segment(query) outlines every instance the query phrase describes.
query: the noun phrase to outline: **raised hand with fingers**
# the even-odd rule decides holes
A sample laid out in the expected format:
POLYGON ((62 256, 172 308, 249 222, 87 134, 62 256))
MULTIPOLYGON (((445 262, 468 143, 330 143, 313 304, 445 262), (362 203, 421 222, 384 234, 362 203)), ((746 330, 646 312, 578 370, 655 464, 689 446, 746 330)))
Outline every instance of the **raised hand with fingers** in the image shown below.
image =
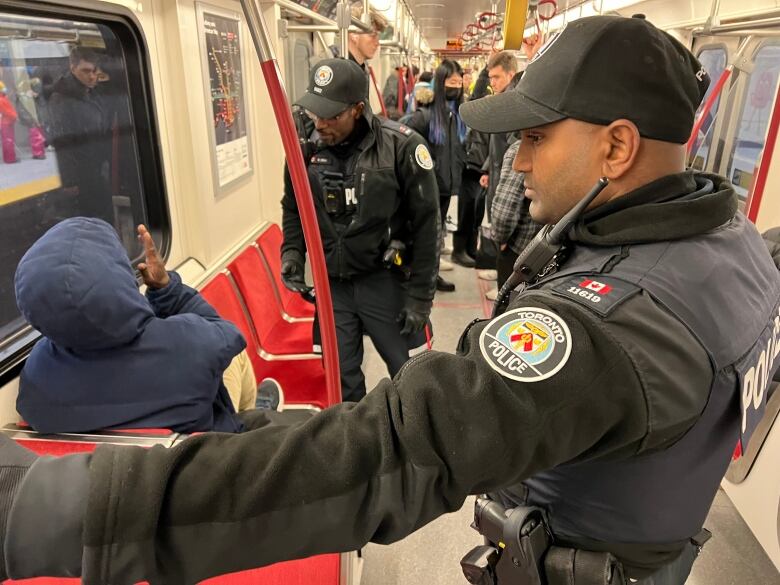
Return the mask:
POLYGON ((165 263, 159 254, 151 235, 145 225, 140 224, 137 229, 139 239, 144 248, 145 258, 145 262, 139 263, 138 268, 143 278, 144 283, 150 288, 155 289, 163 288, 169 284, 170 278, 165 267, 165 263))

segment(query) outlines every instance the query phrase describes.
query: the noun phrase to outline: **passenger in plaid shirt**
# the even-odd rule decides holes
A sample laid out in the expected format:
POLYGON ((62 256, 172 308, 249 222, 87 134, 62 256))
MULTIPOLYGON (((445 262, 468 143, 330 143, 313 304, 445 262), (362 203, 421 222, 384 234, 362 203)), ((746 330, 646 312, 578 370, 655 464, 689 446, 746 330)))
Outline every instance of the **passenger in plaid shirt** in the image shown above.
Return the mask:
POLYGON ((497 263, 497 285, 499 289, 512 273, 514 264, 519 254, 533 238, 542 226, 532 219, 529 212, 529 200, 525 198, 523 185, 524 173, 513 170, 512 166, 521 142, 517 141, 509 147, 504 155, 500 177, 491 208, 491 236, 499 248, 497 263))

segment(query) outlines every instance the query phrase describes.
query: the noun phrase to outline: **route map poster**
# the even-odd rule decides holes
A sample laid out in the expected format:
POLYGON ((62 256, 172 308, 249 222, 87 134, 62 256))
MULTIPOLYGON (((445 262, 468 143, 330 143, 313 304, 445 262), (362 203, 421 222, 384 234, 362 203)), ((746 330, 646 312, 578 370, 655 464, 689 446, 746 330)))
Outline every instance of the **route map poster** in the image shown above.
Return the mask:
POLYGON ((244 72, 242 66, 241 23, 239 15, 225 12, 199 3, 199 18, 207 95, 211 120, 212 140, 211 148, 217 171, 215 182, 218 194, 224 187, 252 172, 251 156, 246 109, 244 72))

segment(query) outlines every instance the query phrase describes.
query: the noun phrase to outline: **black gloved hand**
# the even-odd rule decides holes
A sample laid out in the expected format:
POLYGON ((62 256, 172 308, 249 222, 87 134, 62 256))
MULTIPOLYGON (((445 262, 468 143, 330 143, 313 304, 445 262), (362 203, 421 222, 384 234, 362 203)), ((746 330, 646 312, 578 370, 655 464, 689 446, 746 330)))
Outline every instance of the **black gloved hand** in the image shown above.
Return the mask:
POLYGON ((38 458, 36 454, 22 447, 3 433, 0 433, 0 581, 7 579, 6 566, 6 561, 4 553, 7 524, 13 502, 16 495, 28 470, 38 458))
POLYGON ((431 309, 431 301, 421 301, 411 298, 407 298, 405 305, 399 314, 397 321, 402 324, 401 335, 408 335, 417 333, 423 330, 428 321, 431 309))
POLYGON ((306 284, 305 279, 304 261, 302 255, 298 252, 294 250, 288 250, 282 255, 281 278, 285 287, 294 292, 303 293, 309 292, 312 289, 306 284))

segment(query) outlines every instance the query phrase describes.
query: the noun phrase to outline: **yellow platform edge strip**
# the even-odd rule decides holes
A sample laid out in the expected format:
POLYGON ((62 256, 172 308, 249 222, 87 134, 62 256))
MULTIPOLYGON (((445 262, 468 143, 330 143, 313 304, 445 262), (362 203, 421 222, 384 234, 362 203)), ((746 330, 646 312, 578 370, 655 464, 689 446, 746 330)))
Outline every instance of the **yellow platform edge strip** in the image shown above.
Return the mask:
POLYGON ((58 175, 53 175, 45 178, 27 182, 7 189, 0 190, 0 206, 5 205, 27 198, 59 188, 62 184, 58 175))

